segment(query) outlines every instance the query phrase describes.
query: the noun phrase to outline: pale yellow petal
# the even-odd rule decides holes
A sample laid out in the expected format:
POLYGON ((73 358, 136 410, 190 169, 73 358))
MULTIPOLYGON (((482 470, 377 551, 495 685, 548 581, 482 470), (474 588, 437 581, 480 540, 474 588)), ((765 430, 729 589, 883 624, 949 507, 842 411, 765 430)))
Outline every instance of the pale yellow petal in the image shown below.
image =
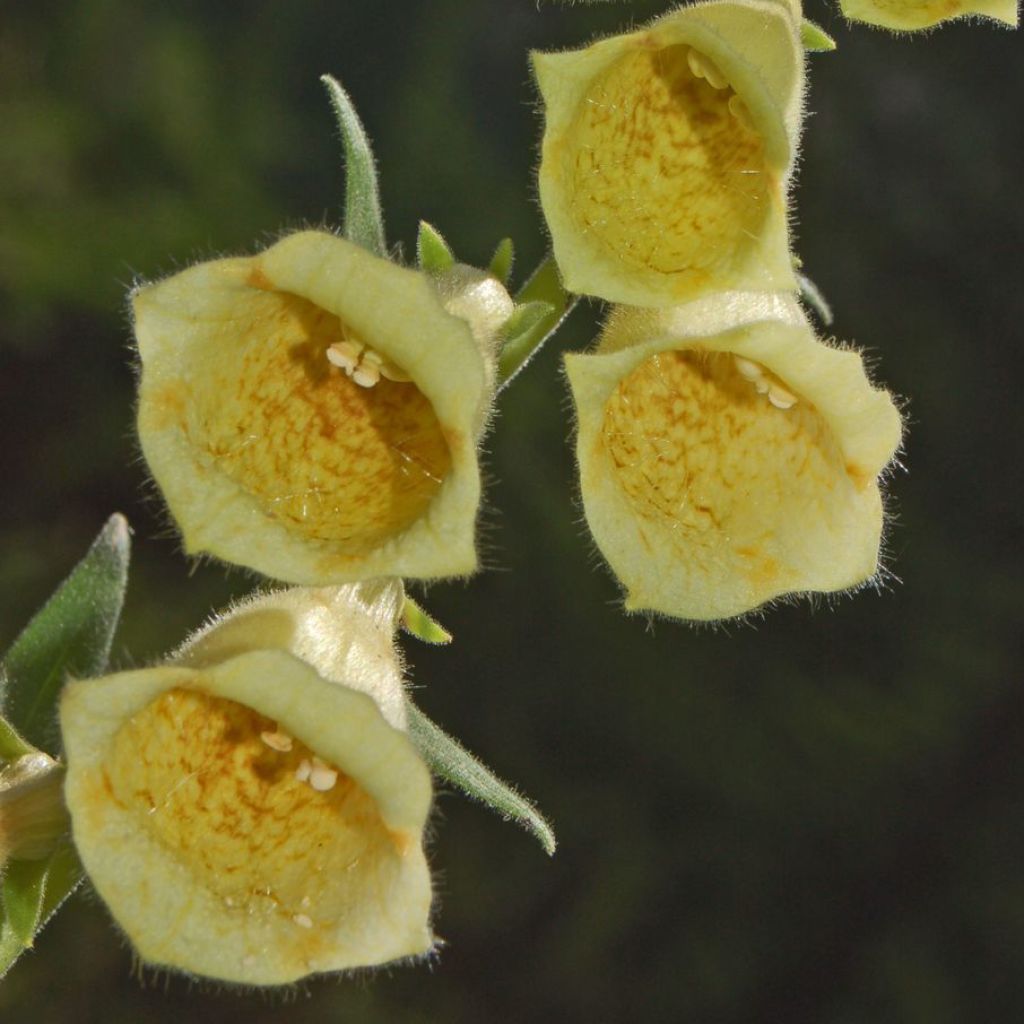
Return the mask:
POLYGON ((845 15, 852 20, 864 22, 899 31, 926 29, 948 20, 973 16, 979 16, 997 21, 1012 27, 1019 26, 1019 9, 1018 0, 840 0, 840 5, 845 15))
POLYGON ((430 881, 422 849, 422 832, 430 800, 430 775, 405 734, 386 723, 372 697, 321 678, 311 667, 282 650, 243 653, 202 671, 181 666, 150 669, 69 684, 61 703, 61 722, 68 762, 66 794, 76 845, 95 887, 145 962, 255 986, 287 983, 313 973, 381 963, 426 952, 434 942, 429 927, 430 881), (318 764, 318 786, 301 767, 318 764))
POLYGON ((626 607, 690 619, 717 619, 742 614, 778 596, 794 592, 843 590, 863 583, 877 572, 883 515, 877 478, 900 444, 901 421, 889 395, 868 383, 860 356, 819 342, 789 296, 734 293, 663 311, 617 310, 595 354, 565 357, 578 415, 577 449, 585 514, 596 543, 627 592, 626 607))
POLYGON ((464 317, 448 313, 434 280, 375 257, 340 238, 322 232, 303 232, 287 237, 257 257, 203 263, 134 294, 135 329, 142 363, 138 420, 142 449, 191 553, 206 552, 288 582, 324 584, 388 575, 431 577, 465 574, 476 568, 474 526, 480 491, 477 445, 490 408, 494 356, 464 317), (327 351, 370 353, 365 373, 348 374, 327 351))
POLYGON ((532 55, 546 120, 539 181, 541 200, 559 266, 568 289, 639 306, 671 306, 706 290, 792 288, 795 284, 789 255, 786 194, 798 139, 803 96, 804 55, 790 6, 770 0, 716 0, 676 9, 640 31, 609 38, 578 51, 532 55))

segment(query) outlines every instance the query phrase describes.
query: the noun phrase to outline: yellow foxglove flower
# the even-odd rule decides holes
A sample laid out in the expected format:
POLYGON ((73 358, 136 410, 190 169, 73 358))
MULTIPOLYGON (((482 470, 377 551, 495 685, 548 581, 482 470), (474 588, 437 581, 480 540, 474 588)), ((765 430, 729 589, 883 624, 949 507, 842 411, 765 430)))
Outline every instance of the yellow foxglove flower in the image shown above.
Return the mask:
POLYGON ((798 142, 804 84, 804 53, 799 34, 799 5, 775 0, 713 0, 675 9, 639 31, 604 39, 578 51, 532 55, 546 116, 539 181, 541 201, 566 289, 639 306, 671 306, 709 290, 795 288, 788 241, 786 194, 798 142))
POLYGON ((975 15, 995 20, 1016 28, 1019 23, 1018 0, 840 0, 841 9, 849 19, 876 25, 897 31, 926 29, 948 20, 975 15))
POLYGON ((371 582, 334 589, 286 591, 242 605, 204 631, 164 666, 69 683, 61 699, 60 717, 67 762, 65 793, 75 845, 96 888, 144 962, 254 986, 284 984, 316 972, 372 965, 427 952, 434 943, 428 921, 432 889, 421 841, 431 798, 430 773, 407 735, 401 667, 392 639, 402 600, 399 584, 371 582))
POLYGON ((386 575, 426 578, 465 574, 476 568, 474 525, 480 494, 477 446, 491 407, 494 384, 494 339, 514 305, 499 282, 481 272, 458 266, 438 278, 400 267, 328 232, 299 232, 255 256, 206 262, 134 293, 135 334, 142 363, 138 423, 142 451, 180 529, 188 553, 206 552, 284 581, 307 584, 339 583, 386 575))
POLYGON ((775 597, 792 592, 843 590, 867 581, 877 570, 883 515, 877 477, 900 445, 901 419, 888 393, 870 386, 858 353, 828 346, 817 339, 794 300, 786 294, 726 293, 667 310, 615 309, 594 354, 568 354, 566 367, 578 414, 577 450, 584 512, 597 545, 626 590, 626 608, 702 621, 740 615, 775 597))

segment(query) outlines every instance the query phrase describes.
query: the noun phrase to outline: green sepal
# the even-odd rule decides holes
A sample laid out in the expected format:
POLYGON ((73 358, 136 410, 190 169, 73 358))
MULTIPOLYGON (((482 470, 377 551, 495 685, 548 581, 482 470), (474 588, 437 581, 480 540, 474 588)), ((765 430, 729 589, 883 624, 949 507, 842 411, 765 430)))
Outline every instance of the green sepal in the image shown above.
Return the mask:
POLYGON ((492 257, 488 269, 489 273, 504 285, 508 285, 514 260, 514 245, 511 238, 506 237, 499 242, 492 257))
POLYGON ((123 604, 129 557, 129 531, 126 519, 118 513, 109 519, 83 559, 20 634, 0 664, 0 704, 22 741, 53 753, 56 742, 55 704, 67 677, 87 678, 105 673, 112 641, 123 604))
POLYGON ((544 302, 550 310, 524 329, 512 334, 507 326, 505 332, 506 340, 499 355, 498 368, 498 387, 505 387, 529 359, 557 329, 576 303, 576 298, 565 291, 554 258, 550 255, 540 264, 515 297, 517 309, 544 302))
POLYGON ((77 855, 69 840, 64 840, 47 858, 33 861, 13 860, 6 866, 0 898, 2 917, 0 921, 0 979, 4 976, 21 954, 33 945, 35 937, 63 902, 82 880, 83 870, 77 855))
POLYGON ((531 802, 519 794, 510 786, 498 778, 485 766, 454 739, 442 730, 410 702, 407 706, 409 718, 409 735, 433 772, 439 777, 455 786, 468 796, 480 801, 507 820, 513 820, 535 836, 548 856, 556 850, 556 839, 552 828, 531 802))
MULTIPOLYGON (((0 762, 14 761, 27 754, 33 753, 36 749, 20 735, 10 722, 0 715, 0 762)), ((0 676, 0 685, 2 685, 2 676, 0 676)))
POLYGON ((404 630, 411 635, 424 642, 434 645, 442 645, 450 643, 453 639, 452 635, 431 616, 415 601, 406 594, 401 615, 401 623, 404 630))
POLYGON ((416 246, 418 266, 421 270, 430 273, 440 273, 451 268, 455 262, 454 254, 441 234, 428 222, 420 220, 416 246))
POLYGON ((810 278, 800 272, 796 274, 801 299, 812 308, 818 317, 825 326, 831 326, 834 318, 830 305, 822 292, 810 278))
POLYGON ((375 255, 383 257, 387 254, 375 161, 367 135, 349 96, 338 82, 331 75, 323 75, 320 80, 326 87, 341 135, 345 154, 345 205, 343 231, 345 238, 363 247, 375 255))
POLYGON ((834 39, 820 26, 812 20, 803 18, 800 29, 801 42, 805 50, 811 52, 831 52, 837 50, 837 45, 834 39))

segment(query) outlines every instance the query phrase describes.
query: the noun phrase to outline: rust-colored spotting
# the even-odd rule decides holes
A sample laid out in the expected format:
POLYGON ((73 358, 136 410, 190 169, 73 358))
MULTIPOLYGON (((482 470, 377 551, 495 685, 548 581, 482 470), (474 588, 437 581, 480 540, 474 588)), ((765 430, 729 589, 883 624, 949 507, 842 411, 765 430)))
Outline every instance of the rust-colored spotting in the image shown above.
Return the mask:
POLYGON ((826 422, 812 405, 802 398, 792 409, 778 410, 737 371, 734 357, 726 353, 693 350, 664 352, 648 359, 620 382, 607 404, 600 440, 613 464, 619 484, 637 515, 671 534, 683 558, 716 561, 732 550, 751 579, 763 586, 779 573, 778 563, 764 555, 764 542, 783 519, 819 509, 824 497, 846 478, 846 464, 826 422))
POLYGON ((687 61, 688 46, 679 45, 656 50, 644 45, 620 59, 596 79, 566 140, 574 218, 580 230, 593 236, 629 266, 668 275, 679 275, 682 290, 727 276, 761 234, 777 189, 765 161, 761 137, 747 129, 729 110, 732 88, 717 89, 692 73, 687 61))
MULTIPOLYGON (((340 772, 333 788, 321 793, 295 777, 300 762, 315 753, 295 739, 291 752, 275 752, 259 736, 275 726, 270 720, 237 702, 178 687, 165 693, 120 727, 104 769, 104 786, 112 785, 112 799, 136 812, 140 827, 187 867, 197 883, 222 900, 227 911, 283 915, 290 922, 300 913, 314 922, 331 922, 374 891, 366 876, 378 870, 382 861, 402 856, 392 834, 381 819, 374 801, 354 780, 340 772)), ((299 941, 316 943, 317 937, 304 930, 299 941)))
MULTIPOLYGON (((326 359, 326 350, 332 343, 356 336, 338 318, 299 296, 278 292, 265 295, 254 310, 244 344, 233 357, 216 362, 219 379, 211 379, 196 398, 189 429, 191 441, 207 452, 220 471, 258 500, 266 514, 309 538, 333 542, 336 554, 360 556, 409 526, 424 513, 451 468, 451 454, 430 402, 415 385, 382 379, 375 387, 362 388, 326 359)), ((249 277, 259 281, 258 269, 249 277)))

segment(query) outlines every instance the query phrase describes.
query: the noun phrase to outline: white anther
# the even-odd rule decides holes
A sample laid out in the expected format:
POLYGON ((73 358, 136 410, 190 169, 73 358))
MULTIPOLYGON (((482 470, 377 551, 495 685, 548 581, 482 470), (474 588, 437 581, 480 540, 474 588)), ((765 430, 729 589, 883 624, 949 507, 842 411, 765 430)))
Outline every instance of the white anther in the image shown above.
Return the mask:
POLYGON ((306 929, 311 929, 313 926, 313 921, 306 914, 295 914, 292 919, 295 924, 306 929))
POLYGON ((738 356, 734 356, 735 366, 740 375, 745 379, 752 382, 756 382, 762 378, 763 371, 760 365, 750 360, 738 356))
POLYGON ((705 79, 714 88, 720 90, 726 88, 729 84, 727 79, 711 59, 695 50, 691 49, 687 52, 687 61, 692 74, 696 77, 705 79))
POLYGON ((309 778, 309 784, 315 790, 323 792, 328 791, 335 786, 338 776, 338 771, 334 769, 318 758, 314 757, 309 778))
POLYGON ((756 390, 758 394, 767 394, 771 386, 769 382, 762 377, 754 382, 756 390))
POLYGON ((735 94, 729 98, 727 106, 730 112, 743 128, 749 132, 756 133, 756 127, 751 116, 748 108, 744 102, 739 96, 735 94))
POLYGON ((768 391, 768 399, 773 406, 781 410, 785 410, 790 408, 797 402, 797 398, 791 393, 780 385, 773 384, 768 391))
POLYGON ((312 769, 312 765, 308 759, 303 759, 295 770, 295 776, 298 781, 305 782, 309 779, 312 769))
POLYGON ((272 749, 279 752, 288 752, 292 750, 293 741, 291 737, 278 730, 273 732, 265 731, 260 733, 260 737, 263 743, 272 749))
POLYGON ((374 363, 364 359, 351 375, 353 381, 358 385, 365 388, 372 388, 379 382, 381 374, 379 367, 374 363))
POLYGON ((365 346, 359 343, 345 339, 334 343, 327 348, 326 355, 329 362, 343 370, 347 375, 352 376, 359 363, 360 356, 365 346))

